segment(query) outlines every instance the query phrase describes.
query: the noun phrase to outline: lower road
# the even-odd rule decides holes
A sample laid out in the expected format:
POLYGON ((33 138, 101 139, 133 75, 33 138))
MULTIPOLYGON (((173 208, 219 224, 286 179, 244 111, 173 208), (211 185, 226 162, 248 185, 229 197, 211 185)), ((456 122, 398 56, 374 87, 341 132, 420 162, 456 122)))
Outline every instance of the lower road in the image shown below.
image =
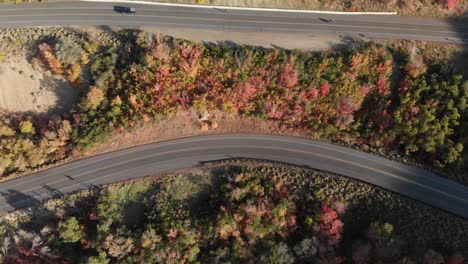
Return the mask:
POLYGON ((468 218, 468 188, 460 184, 444 179, 424 170, 404 165, 376 156, 336 145, 297 137, 265 135, 230 134, 232 135, 215 135, 191 137, 146 145, 109 153, 84 159, 5 182, 0 184, 0 213, 28 206, 32 206, 47 198, 58 195, 92 187, 98 185, 166 172, 171 170, 192 167, 204 162, 223 159, 242 158, 276 161, 323 170, 366 182, 442 209, 464 218, 468 218))
MULTIPOLYGON (((80 2, 68 1, 63 2, 17 5, 2 5, 0 12, 0 27, 54 26, 81 25, 147 26, 171 28, 214 30, 228 32, 242 32, 249 34, 260 32, 283 33, 314 35, 339 35, 344 37, 355 36, 375 38, 421 40, 454 43, 468 43, 468 21, 443 20, 397 16, 375 16, 325 15, 302 13, 255 11, 249 10, 227 10, 212 8, 203 9, 199 8, 149 5, 129 3, 93 2, 80 2), (136 14, 120 14, 114 11, 114 6, 127 6, 136 8, 136 14), (327 23, 326 19, 333 19, 333 22, 327 23)), ((293 36, 290 41, 295 41, 293 36)))

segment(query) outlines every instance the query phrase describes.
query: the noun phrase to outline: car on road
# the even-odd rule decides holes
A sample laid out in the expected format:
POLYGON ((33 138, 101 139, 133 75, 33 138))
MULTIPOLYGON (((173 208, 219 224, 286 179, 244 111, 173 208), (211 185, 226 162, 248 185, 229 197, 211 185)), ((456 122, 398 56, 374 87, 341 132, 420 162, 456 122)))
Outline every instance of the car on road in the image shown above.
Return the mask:
POLYGON ((131 7, 118 6, 114 6, 114 11, 118 12, 122 14, 135 14, 136 12, 135 8, 131 7))
POLYGON ((330 23, 334 21, 335 20, 331 18, 331 19, 322 18, 318 18, 322 21, 328 23, 330 23))

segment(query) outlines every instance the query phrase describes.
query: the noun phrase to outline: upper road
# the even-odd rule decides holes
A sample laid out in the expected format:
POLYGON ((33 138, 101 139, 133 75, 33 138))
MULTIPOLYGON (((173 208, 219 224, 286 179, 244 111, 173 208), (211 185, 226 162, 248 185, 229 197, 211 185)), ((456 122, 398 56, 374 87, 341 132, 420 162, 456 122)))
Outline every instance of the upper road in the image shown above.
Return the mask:
POLYGON ((341 36, 358 36, 370 38, 404 39, 456 43, 468 43, 468 23, 432 19, 394 16, 376 16, 324 15, 301 13, 208 9, 146 5, 92 2, 68 2, 63 2, 17 5, 2 5, 0 12, 0 27, 45 26, 70 25, 107 25, 130 26, 152 26, 169 28, 200 29, 206 29, 222 31, 232 31, 249 33, 260 32, 287 33, 296 33, 312 35, 324 35, 337 34, 341 36), (112 9, 115 5, 136 7, 136 14, 121 15, 112 9), (333 18, 334 22, 326 23, 318 18, 333 18))
POLYGON ((207 161, 234 158, 246 158, 276 161, 314 168, 346 176, 375 185, 445 210, 468 219, 468 188, 460 184, 444 179, 424 170, 400 164, 386 159, 343 147, 318 141, 295 137, 266 135, 217 135, 193 137, 151 144, 109 153, 84 159, 5 182, 0 184, 0 213, 13 209, 36 204, 41 200, 55 195, 88 188, 94 185, 104 184, 182 168, 188 168, 207 161))

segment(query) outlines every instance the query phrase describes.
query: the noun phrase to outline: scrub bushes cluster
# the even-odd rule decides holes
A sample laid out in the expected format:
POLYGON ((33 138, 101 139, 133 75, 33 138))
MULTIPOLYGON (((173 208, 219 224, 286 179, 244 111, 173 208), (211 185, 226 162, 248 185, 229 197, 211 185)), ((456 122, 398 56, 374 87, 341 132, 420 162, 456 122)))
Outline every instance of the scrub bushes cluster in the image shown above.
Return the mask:
MULTIPOLYGON (((0 165, 0 171, 4 174, 20 171, 53 161, 70 154, 70 150, 81 149, 104 142, 115 132, 136 128, 143 123, 161 119, 182 110, 195 110, 203 114, 216 110, 237 115, 247 115, 274 121, 290 128, 310 131, 316 137, 342 142, 351 145, 397 152, 440 167, 461 165, 460 155, 464 148, 462 127, 466 123, 468 90, 468 83, 451 68, 429 58, 423 58, 406 48, 393 49, 372 43, 355 46, 344 50, 319 53, 216 44, 198 44, 142 32, 122 31, 115 37, 118 40, 103 46, 92 40, 79 45, 65 41, 58 41, 54 44, 39 43, 39 58, 44 62, 44 66, 56 74, 65 74, 72 84, 80 84, 80 78, 89 78, 92 82, 78 105, 62 117, 67 126, 59 146, 63 149, 60 153, 49 150, 35 153, 37 161, 24 164, 28 149, 36 149, 55 138, 50 136, 50 120, 37 121, 26 116, 5 117, 0 120, 1 154, 9 159, 0 165), (31 122, 36 129, 22 134, 21 122, 31 122), (29 143, 21 143, 27 139, 29 143)), ((56 123, 52 126, 56 129, 62 125, 56 123)))
POLYGON ((221 165, 201 171, 169 176, 159 180, 149 179, 85 191, 51 200, 31 210, 14 212, 0 219, 1 250, 4 263, 379 263, 395 262, 402 263, 463 263, 463 255, 456 252, 466 249, 466 233, 459 231, 467 228, 466 221, 431 208, 429 214, 423 204, 415 204, 400 197, 385 198, 385 191, 368 192, 372 187, 342 179, 338 180, 324 174, 294 168, 267 164, 237 165, 221 165), (381 214, 359 201, 364 197, 373 199, 382 205, 392 207, 400 205, 390 213, 406 222, 399 223, 391 217, 381 214), (346 195, 339 184, 362 191, 362 197, 346 195), (445 219, 447 225, 428 225, 428 221, 445 219), (424 217, 424 221, 415 221, 420 217, 424 217), (362 219, 367 214, 373 218, 362 219), (409 233, 404 230, 413 227, 409 233))

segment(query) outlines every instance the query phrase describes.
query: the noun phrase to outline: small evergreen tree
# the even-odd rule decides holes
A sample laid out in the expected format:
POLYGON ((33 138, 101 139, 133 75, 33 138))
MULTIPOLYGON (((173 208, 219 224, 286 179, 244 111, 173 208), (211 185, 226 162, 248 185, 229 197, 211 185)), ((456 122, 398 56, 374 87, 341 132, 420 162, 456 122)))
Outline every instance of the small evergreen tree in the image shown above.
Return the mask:
POLYGON ((85 236, 82 230, 78 221, 75 217, 71 217, 64 221, 61 221, 58 226, 58 231, 60 236, 63 240, 64 242, 69 243, 73 243, 81 241, 84 237, 85 236))

